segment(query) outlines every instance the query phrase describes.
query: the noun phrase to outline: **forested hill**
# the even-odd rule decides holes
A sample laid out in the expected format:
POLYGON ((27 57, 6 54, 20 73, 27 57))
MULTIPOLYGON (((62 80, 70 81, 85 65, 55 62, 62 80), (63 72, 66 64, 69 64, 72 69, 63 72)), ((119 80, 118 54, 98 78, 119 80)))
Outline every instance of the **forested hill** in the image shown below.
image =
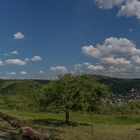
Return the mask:
POLYGON ((102 76, 95 76, 98 82, 99 82, 109 85, 111 88, 113 93, 116 94, 127 95, 128 93, 128 91, 129 93, 131 89, 136 89, 139 93, 140 91, 140 79, 132 79, 118 78, 114 78, 102 76))

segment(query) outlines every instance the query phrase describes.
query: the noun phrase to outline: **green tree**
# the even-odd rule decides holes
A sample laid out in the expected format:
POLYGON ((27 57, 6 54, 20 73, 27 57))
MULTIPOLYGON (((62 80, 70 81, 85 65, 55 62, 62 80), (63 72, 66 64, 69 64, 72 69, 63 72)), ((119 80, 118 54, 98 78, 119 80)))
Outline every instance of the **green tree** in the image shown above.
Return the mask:
POLYGON ((87 96, 87 105, 88 103, 87 110, 90 114, 91 113, 100 111, 100 108, 102 104, 103 99, 110 96, 110 94, 108 86, 107 86, 103 84, 97 83, 98 82, 94 83, 95 84, 91 86, 93 86, 91 90, 90 88, 88 95, 87 96))
POLYGON ((95 111, 98 104, 101 103, 101 98, 105 97, 106 96, 108 92, 108 88, 104 85, 97 83, 93 77, 91 78, 87 75, 78 75, 66 74, 58 77, 58 80, 51 81, 48 85, 45 91, 46 99, 47 99, 45 104, 44 105, 48 107, 50 104, 61 109, 65 112, 65 120, 66 124, 69 124, 69 115, 71 111, 81 111, 85 110, 89 112, 94 111, 95 111))

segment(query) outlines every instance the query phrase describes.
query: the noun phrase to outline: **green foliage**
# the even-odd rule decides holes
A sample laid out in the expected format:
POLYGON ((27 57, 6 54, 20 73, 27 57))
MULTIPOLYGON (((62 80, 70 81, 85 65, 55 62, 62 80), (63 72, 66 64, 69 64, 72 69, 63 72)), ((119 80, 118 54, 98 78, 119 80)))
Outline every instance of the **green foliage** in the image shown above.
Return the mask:
POLYGON ((109 95, 109 89, 106 85, 102 84, 96 82, 94 78, 91 78, 87 75, 75 75, 67 74, 63 76, 60 76, 58 80, 51 81, 44 89, 45 93, 42 99, 41 98, 42 107, 44 106, 45 108, 49 106, 50 104, 53 106, 59 107, 64 110, 66 109, 74 111, 81 111, 83 110, 94 111, 97 106, 97 105, 101 103, 101 99, 109 95))
POLYGON ((88 101, 87 99, 88 106, 87 110, 89 111, 87 112, 96 112, 94 113, 99 112, 100 108, 102 104, 101 98, 102 99, 108 97, 109 97, 110 93, 109 92, 109 88, 105 85, 99 83, 95 83, 92 89, 94 91, 90 92, 90 94, 88 96, 88 101))
POLYGON ((96 112, 98 108, 98 107, 101 103, 101 99, 107 96, 109 92, 108 91, 108 87, 102 84, 96 82, 94 78, 91 78, 87 75, 78 75, 66 74, 62 76, 61 76, 56 80, 50 82, 47 86, 45 90, 45 94, 43 98, 40 102, 43 109, 48 109, 51 105, 52 109, 54 108, 58 109, 58 108, 66 113, 66 118, 65 118, 68 124, 69 116, 69 112, 72 111, 81 111, 96 112))

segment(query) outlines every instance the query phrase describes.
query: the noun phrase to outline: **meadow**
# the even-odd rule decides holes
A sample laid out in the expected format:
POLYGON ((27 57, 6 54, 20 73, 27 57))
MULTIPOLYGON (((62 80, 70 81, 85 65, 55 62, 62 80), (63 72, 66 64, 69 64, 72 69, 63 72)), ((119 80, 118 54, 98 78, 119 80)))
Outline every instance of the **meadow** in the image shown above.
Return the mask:
MULTIPOLYGON (((13 116, 20 120, 22 120, 26 126, 30 126, 41 132, 48 132, 53 140, 139 140, 140 138, 140 116, 136 115, 129 115, 124 117, 120 116, 112 115, 91 115, 80 113, 72 113, 70 116, 70 120, 71 122, 69 126, 65 125, 64 121, 64 114, 62 113, 57 114, 51 113, 39 113, 27 112, 12 110, 4 110, 2 109, 1 111, 5 113, 13 116)), ((18 131, 12 128, 8 124, 1 120, 0 123, 0 131, 2 136, 0 137, 8 136, 9 140, 11 139, 15 140, 18 136, 18 131), (12 135, 13 137, 10 136, 12 135)))

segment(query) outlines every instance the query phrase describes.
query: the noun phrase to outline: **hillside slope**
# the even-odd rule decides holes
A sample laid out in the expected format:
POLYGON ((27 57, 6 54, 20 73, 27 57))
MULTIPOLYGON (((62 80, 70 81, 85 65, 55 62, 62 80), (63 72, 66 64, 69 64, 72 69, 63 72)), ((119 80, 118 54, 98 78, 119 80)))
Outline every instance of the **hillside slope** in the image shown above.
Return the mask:
POLYGON ((118 78, 114 78, 102 76, 95 76, 97 81, 108 85, 111 87, 113 93, 115 94, 119 94, 127 96, 131 89, 137 89, 138 92, 140 92, 140 79, 132 79, 118 78))
POLYGON ((24 110, 33 110, 37 109, 38 105, 37 106, 38 102, 41 92, 41 88, 42 90, 43 85, 36 81, 30 80, 9 80, 0 82, 0 107, 3 108, 19 109, 24 110))

